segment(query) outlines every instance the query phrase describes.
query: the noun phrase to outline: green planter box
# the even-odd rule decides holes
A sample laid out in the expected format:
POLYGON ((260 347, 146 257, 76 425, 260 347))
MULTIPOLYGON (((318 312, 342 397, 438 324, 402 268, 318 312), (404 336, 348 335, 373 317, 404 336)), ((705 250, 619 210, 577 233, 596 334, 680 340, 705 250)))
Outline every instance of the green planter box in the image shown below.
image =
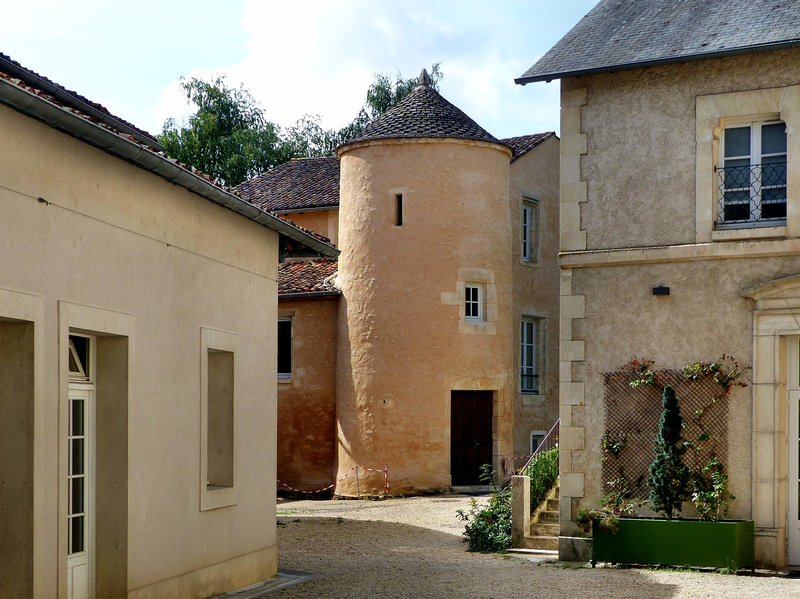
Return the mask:
POLYGON ((595 520, 593 528, 592 564, 599 562, 700 566, 731 569, 754 568, 754 521, 736 521, 708 522, 696 520, 632 519, 621 519, 619 521, 619 532, 615 534, 600 530, 595 520))

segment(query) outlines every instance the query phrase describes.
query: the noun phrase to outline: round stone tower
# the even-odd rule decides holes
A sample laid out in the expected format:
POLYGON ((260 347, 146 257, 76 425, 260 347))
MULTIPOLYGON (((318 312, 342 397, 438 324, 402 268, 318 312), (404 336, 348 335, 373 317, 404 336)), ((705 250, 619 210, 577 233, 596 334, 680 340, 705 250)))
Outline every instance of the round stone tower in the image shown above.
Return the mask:
MULTIPOLYGON (((354 467, 388 468, 391 494, 477 484, 481 464, 490 463, 498 470, 502 456, 511 452, 515 369, 512 362, 511 233, 508 192, 510 150, 432 88, 428 74, 423 70, 417 87, 402 101, 368 125, 358 137, 340 147, 341 169, 338 285, 343 293, 338 321, 337 390, 338 480, 354 467)), ((359 470, 359 480, 352 474, 336 487, 340 495, 382 494, 384 474, 359 470)))

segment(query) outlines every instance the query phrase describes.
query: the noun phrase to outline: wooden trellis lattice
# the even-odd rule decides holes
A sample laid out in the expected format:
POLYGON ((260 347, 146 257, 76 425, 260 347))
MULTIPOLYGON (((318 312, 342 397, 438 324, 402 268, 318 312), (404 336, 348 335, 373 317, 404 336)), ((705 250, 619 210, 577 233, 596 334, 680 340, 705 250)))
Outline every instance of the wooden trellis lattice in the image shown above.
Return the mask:
POLYGON ((602 469, 604 494, 612 490, 610 482, 624 478, 632 498, 646 500, 650 492, 646 481, 655 455, 654 444, 662 411, 662 397, 664 386, 671 385, 675 389, 684 422, 683 439, 694 444, 684 455, 684 463, 694 471, 699 471, 714 456, 726 464, 727 454, 728 400, 729 388, 717 382, 713 373, 699 375, 696 379, 689 378, 680 370, 654 370, 649 383, 641 382, 633 388, 631 382, 642 381, 643 371, 649 369, 649 363, 633 362, 616 372, 606 373, 604 398, 606 430, 602 469))

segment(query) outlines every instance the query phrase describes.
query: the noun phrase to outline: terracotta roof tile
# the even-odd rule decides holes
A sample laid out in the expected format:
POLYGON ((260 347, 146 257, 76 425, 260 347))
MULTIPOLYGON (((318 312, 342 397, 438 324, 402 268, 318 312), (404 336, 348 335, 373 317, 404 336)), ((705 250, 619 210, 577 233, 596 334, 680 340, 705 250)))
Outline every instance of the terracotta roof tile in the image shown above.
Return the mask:
POLYGON ((234 191, 251 203, 265 210, 276 211, 328 207, 337 207, 339 202, 340 162, 338 157, 296 159, 278 166, 238 185, 234 191))
POLYGON ((368 124, 358 136, 339 147, 346 148, 349 144, 371 140, 403 138, 450 138, 475 140, 496 143, 500 142, 457 107, 445 99, 434 89, 426 85, 419 85, 404 99, 368 124))
POLYGON ((509 138, 500 140, 501 143, 511 148, 513 152, 511 160, 512 163, 547 139, 555 136, 555 132, 548 132, 509 138))
MULTIPOLYGON (((5 79, 15 78, 30 88, 35 88, 51 86, 51 91, 56 94, 62 92, 60 101, 53 102, 63 107, 68 107, 79 113, 83 113, 87 107, 101 113, 100 118, 92 118, 93 121, 98 121, 104 116, 110 120, 109 125, 120 124, 138 134, 138 141, 144 143, 150 147, 157 149, 161 148, 154 136, 113 114, 102 105, 90 100, 74 91, 70 90, 35 72, 25 67, 4 54, 0 52, 0 65, 5 71, 5 79)), ((39 95, 44 95, 55 100, 52 95, 48 95, 46 90, 40 90, 39 95)), ((122 135, 130 138, 134 136, 120 133, 122 135)))
POLYGON ((321 258, 317 259, 290 259, 280 264, 278 270, 278 296, 290 294, 330 292, 336 293, 337 289, 330 284, 326 284, 325 280, 336 274, 338 267, 338 259, 321 258))

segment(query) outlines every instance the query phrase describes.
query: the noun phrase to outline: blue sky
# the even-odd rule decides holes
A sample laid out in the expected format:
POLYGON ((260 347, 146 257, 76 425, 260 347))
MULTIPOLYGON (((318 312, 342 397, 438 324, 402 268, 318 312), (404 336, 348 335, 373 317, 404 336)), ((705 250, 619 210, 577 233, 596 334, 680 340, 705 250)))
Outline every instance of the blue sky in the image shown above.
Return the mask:
POLYGON ((320 114, 326 127, 341 127, 356 115, 374 73, 401 71, 405 77, 417 76, 421 68, 440 61, 444 77, 440 92, 498 138, 558 129, 558 82, 517 86, 513 82, 591 9, 598 0, 512 0, 490 3, 485 0, 405 0, 401 1, 363 0, 273 2, 269 0, 139 0, 135 3, 87 0, 80 3, 46 0, 8 3, 3 8, 5 26, 0 51, 29 68, 107 107, 111 112, 152 133, 159 132, 166 117, 185 118, 191 111, 178 88, 179 77, 225 75, 231 84, 241 83, 255 95, 269 120, 288 127, 305 114, 320 114))

